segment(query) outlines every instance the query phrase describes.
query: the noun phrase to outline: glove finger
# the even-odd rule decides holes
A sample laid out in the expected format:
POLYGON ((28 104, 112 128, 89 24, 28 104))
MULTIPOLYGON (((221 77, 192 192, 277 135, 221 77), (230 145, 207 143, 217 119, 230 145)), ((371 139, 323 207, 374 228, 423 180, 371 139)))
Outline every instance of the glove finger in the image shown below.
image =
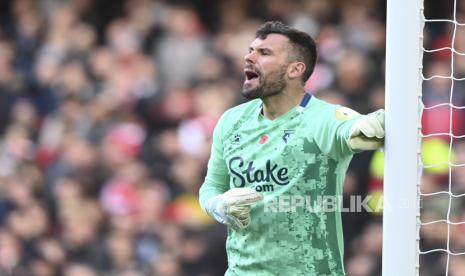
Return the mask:
POLYGON ((247 227, 250 223, 250 216, 242 217, 244 218, 239 218, 231 216, 229 219, 229 225, 236 229, 243 229, 247 227))
POLYGON ((242 224, 239 219, 233 216, 227 216, 225 222, 226 220, 226 224, 233 227, 233 228, 240 229, 240 228, 242 224))
POLYGON ((251 221, 251 217, 250 216, 246 216, 245 218, 239 220, 239 221, 241 225, 241 229, 243 229, 249 226, 251 221))
POLYGON ((251 208, 251 206, 249 205, 231 205, 230 208, 230 212, 233 213, 246 213, 250 212, 251 208))
POLYGON ((373 129, 375 133, 375 135, 372 135, 378 138, 383 138, 385 135, 385 114, 384 109, 380 109, 371 114, 373 129))
POLYGON ((383 129, 385 128, 385 111, 384 109, 380 109, 375 112, 375 114, 376 118, 380 124, 383 129))
POLYGON ((237 217, 238 216, 243 215, 241 214, 246 214, 250 213, 251 209, 251 207, 247 205, 243 205, 235 206, 237 205, 233 205, 229 207, 228 213, 232 215, 237 217))
POLYGON ((384 138, 385 134, 384 128, 383 127, 380 122, 379 123, 377 120, 376 125, 374 128, 374 133, 373 137, 380 138, 384 138))
POLYGON ((355 137, 360 135, 361 134, 368 137, 373 137, 372 128, 373 130, 374 126, 372 122, 372 118, 368 115, 365 115, 357 121, 352 128, 351 132, 350 137, 355 137))
POLYGON ((366 138, 362 136, 358 136, 360 137, 354 137, 349 140, 349 144, 352 149, 363 150, 374 150, 379 148, 383 146, 384 142, 384 140, 383 139, 373 138, 366 138))
POLYGON ((242 197, 236 199, 236 204, 250 204, 261 201, 263 200, 263 196, 261 193, 257 192, 253 193, 246 196, 242 197))
POLYGON ((369 117, 365 123, 361 125, 361 131, 366 137, 371 138, 373 137, 382 138, 384 137, 384 130, 381 124, 376 118, 372 117, 369 117))
POLYGON ((368 117, 364 122, 364 124, 360 124, 360 129, 364 136, 369 137, 373 137, 375 136, 375 132, 376 124, 374 119, 370 117, 368 117))
POLYGON ((369 150, 375 150, 380 148, 384 145, 383 141, 379 140, 370 140, 366 142, 365 145, 368 151, 369 150))
POLYGON ((232 199, 234 203, 234 204, 241 205, 251 204, 257 202, 258 202, 263 200, 263 195, 260 193, 255 191, 252 193, 246 194, 238 196, 233 197, 232 199))

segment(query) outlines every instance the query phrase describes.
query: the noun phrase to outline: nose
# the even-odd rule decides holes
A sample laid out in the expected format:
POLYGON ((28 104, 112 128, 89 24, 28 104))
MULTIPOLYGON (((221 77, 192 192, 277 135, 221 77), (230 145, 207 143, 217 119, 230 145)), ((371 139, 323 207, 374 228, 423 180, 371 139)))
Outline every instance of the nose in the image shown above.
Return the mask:
POLYGON ((248 63, 255 64, 256 62, 256 56, 252 50, 251 52, 247 53, 244 57, 245 62, 248 63))

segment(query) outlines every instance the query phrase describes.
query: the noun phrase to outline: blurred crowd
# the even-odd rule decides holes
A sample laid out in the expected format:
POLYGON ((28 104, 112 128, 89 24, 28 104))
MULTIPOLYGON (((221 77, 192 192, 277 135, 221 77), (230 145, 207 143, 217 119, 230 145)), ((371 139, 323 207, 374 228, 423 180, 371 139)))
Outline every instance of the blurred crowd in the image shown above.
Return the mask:
MULTIPOLYGON (((385 3, 380 0, 195 0, 191 1, 173 0, 11 0, 0 2, 0 275, 74 276, 111 275, 131 276, 222 275, 227 267, 224 245, 226 229, 209 218, 198 206, 198 190, 203 180, 210 149, 212 131, 220 115, 228 108, 244 101, 239 94, 243 77, 243 58, 258 26, 267 20, 280 20, 307 32, 317 39, 319 56, 315 72, 305 86, 308 91, 323 99, 366 113, 384 107, 385 3)), ((343 213, 347 276, 381 275, 382 226, 380 213, 343 213)), ((425 150, 430 152, 432 168, 424 172, 422 192, 431 193, 451 188, 457 194, 465 192, 465 167, 453 167, 449 178, 449 167, 434 166, 438 159, 465 164, 465 142, 440 135, 425 150)), ((354 156, 344 188, 344 196, 378 194, 382 188, 382 159, 376 157, 381 153, 368 152, 354 156)), ((422 250, 445 248, 448 241, 452 252, 465 252, 464 226, 459 224, 449 228, 439 223, 422 227, 422 250)), ((462 82, 449 79, 433 79, 424 83, 424 100, 427 108, 445 102, 465 106, 465 89, 462 82)), ((448 106, 425 110, 423 121, 425 133, 453 132, 457 137, 465 133, 465 118, 458 108, 454 109, 452 124, 448 106)), ((465 56, 456 54, 453 66, 449 50, 424 55, 424 76, 453 74, 457 78, 465 77, 465 56)), ((463 200, 459 197, 453 199, 454 212, 447 213, 450 197, 446 196, 428 197, 424 204, 423 221, 435 221, 449 215, 452 221, 465 221, 463 200)), ((443 275, 448 261, 450 275, 465 275, 465 262, 461 256, 434 253, 422 255, 422 275, 443 275)), ((451 46, 453 27, 445 22, 425 26, 425 49, 451 46)), ((452 18, 452 6, 428 0, 425 4, 430 16, 452 18)), ((465 52, 465 26, 456 29, 455 50, 465 52)), ((465 5, 458 5, 458 19, 465 23, 465 5)))

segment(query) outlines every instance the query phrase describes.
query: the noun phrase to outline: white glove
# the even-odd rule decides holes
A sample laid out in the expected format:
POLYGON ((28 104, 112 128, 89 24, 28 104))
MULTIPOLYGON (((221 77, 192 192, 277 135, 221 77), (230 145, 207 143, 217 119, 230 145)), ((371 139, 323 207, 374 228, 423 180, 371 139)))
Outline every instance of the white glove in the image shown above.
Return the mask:
POLYGON ((380 109, 372 113, 364 115, 355 122, 350 131, 348 142, 349 146, 354 150, 374 150, 379 148, 383 146, 384 142, 385 130, 384 131, 385 123, 385 114, 384 109, 380 109))
POLYGON ((251 204, 263 200, 263 195, 250 188, 233 188, 222 194, 214 197, 208 200, 205 210, 219 222, 237 229, 245 229, 250 223, 250 216, 251 204))

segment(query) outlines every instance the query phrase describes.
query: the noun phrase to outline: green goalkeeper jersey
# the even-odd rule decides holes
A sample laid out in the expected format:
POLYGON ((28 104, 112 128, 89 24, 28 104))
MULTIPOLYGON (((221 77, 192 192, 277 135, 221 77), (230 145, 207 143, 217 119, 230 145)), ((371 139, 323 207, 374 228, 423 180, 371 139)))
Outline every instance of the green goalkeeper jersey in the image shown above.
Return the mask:
POLYGON ((306 94, 301 104, 272 121, 262 116, 262 100, 256 99, 235 107, 225 112, 215 128, 211 155, 205 180, 200 190, 200 202, 203 208, 208 199, 235 187, 250 187, 263 194, 264 198, 262 202, 252 205, 251 222, 247 229, 237 230, 229 227, 226 248, 228 259, 228 269, 225 275, 250 275, 254 276, 267 275, 305 275, 309 276, 344 275, 343 258, 343 237, 340 211, 336 208, 321 208, 329 197, 340 198, 347 168, 354 152, 348 147, 347 140, 350 129, 358 113, 346 108, 328 103, 306 94))

